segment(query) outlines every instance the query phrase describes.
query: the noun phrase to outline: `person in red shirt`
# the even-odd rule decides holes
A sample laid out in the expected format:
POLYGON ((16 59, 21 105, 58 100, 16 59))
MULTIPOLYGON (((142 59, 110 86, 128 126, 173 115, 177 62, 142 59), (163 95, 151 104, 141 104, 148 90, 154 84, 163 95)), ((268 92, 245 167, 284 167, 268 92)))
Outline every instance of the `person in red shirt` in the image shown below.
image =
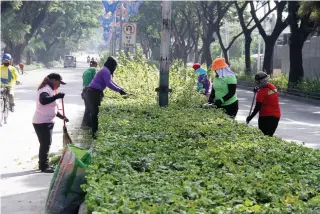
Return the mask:
POLYGON ((276 87, 272 84, 268 82, 268 75, 264 72, 258 72, 255 76, 255 82, 257 85, 254 90, 255 93, 257 93, 256 102, 255 108, 251 115, 248 116, 246 120, 247 124, 251 121, 254 116, 259 112, 259 116, 258 123, 259 129, 266 135, 272 137, 276 130, 281 116, 281 112, 279 102, 279 98, 278 93, 276 87))
POLYGON ((24 72, 24 64, 20 62, 19 64, 18 64, 22 75, 24 72))

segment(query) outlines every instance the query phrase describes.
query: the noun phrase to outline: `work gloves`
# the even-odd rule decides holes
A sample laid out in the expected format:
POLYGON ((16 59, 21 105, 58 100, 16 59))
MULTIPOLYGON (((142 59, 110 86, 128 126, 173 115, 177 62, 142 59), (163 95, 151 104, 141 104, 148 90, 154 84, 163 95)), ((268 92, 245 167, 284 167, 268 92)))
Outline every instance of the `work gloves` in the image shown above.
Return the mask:
POLYGON ((64 93, 59 93, 55 95, 56 99, 63 99, 65 95, 64 93))
POLYGON ((207 104, 202 105, 202 108, 219 107, 222 105, 222 101, 219 99, 220 100, 215 100, 214 103, 210 102, 206 103, 207 104))
POLYGON ((222 105, 222 101, 219 99, 217 100, 215 100, 214 105, 218 107, 220 107, 222 105))
POLYGON ((246 123, 249 124, 249 123, 252 119, 251 115, 246 118, 246 123))
POLYGON ((69 119, 66 117, 65 117, 62 119, 66 122, 69 122, 69 119))
POLYGON ((258 92, 260 88, 257 86, 255 88, 254 86, 253 92, 256 93, 258 92))
POLYGON ((127 95, 127 93, 123 90, 122 89, 119 93, 121 94, 119 95, 127 95))

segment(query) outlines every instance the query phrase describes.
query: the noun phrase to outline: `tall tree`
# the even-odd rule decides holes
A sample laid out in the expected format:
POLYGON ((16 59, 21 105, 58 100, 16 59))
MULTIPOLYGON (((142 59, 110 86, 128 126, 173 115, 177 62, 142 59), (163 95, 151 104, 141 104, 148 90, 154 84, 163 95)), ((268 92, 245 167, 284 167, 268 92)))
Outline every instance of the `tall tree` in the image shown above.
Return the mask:
MULTIPOLYGON (((252 32, 256 29, 257 25, 255 24, 252 25, 253 19, 254 18, 252 18, 248 20, 245 11, 250 2, 248 1, 242 3, 242 6, 238 1, 234 2, 238 15, 241 28, 242 28, 242 32, 244 36, 245 44, 245 73, 250 76, 252 70, 251 65, 251 52, 252 32)), ((274 10, 275 12, 276 7, 275 7, 271 9, 263 16, 263 17, 259 19, 259 23, 262 23, 274 10)), ((265 3, 264 2, 261 6, 256 8, 256 12, 262 7, 266 5, 264 4, 269 4, 269 2, 265 3)))
POLYGON ((147 54, 150 50, 152 54, 151 58, 154 60, 160 60, 161 28, 161 22, 158 20, 161 20, 161 2, 155 1, 146 1, 139 7, 139 14, 131 17, 130 20, 137 22, 137 34, 138 38, 143 50, 144 54, 147 54))
POLYGON ((22 1, 17 3, 12 1, 11 5, 6 5, 4 12, 1 17, 2 26, 1 26, 2 38, 6 45, 6 52, 11 53, 15 64, 21 61, 21 55, 31 39, 34 35, 42 23, 45 18, 47 12, 51 3, 50 1, 22 1), (10 28, 7 27, 10 26, 10 28))
POLYGON ((303 65, 302 50, 305 42, 308 37, 313 30, 315 23, 311 19, 312 10, 306 11, 299 17, 298 12, 300 7, 300 3, 296 1, 288 1, 288 13, 289 11, 288 19, 291 31, 289 47, 290 45, 290 64, 289 83, 289 87, 293 86, 299 83, 303 79, 304 73, 303 65))
POLYGON ((93 4, 89 1, 57 1, 52 3, 46 18, 43 23, 42 27, 37 31, 37 35, 39 35, 46 47, 40 51, 39 56, 42 62, 47 63, 55 59, 56 61, 62 55, 77 50, 79 46, 84 41, 90 38, 92 29, 99 27, 98 17, 101 10, 101 6, 97 4, 93 4))
POLYGON ((217 3, 217 17, 216 28, 217 28, 216 32, 219 42, 220 46, 227 64, 230 64, 229 59, 228 52, 231 47, 236 40, 236 39, 242 35, 242 32, 239 33, 232 38, 227 47, 225 47, 221 34, 220 28, 223 24, 223 20, 226 22, 228 18, 226 17, 228 10, 230 11, 233 16, 234 14, 232 10, 230 10, 230 8, 233 3, 231 2, 226 3, 218 2, 217 3))
MULTIPOLYGON (((265 43, 265 49, 263 65, 263 70, 267 72, 268 74, 272 74, 273 72, 273 53, 275 44, 278 38, 282 32, 288 25, 288 17, 284 19, 284 12, 286 8, 288 2, 286 1, 274 1, 274 2, 276 6, 276 10, 277 14, 276 23, 272 32, 268 35, 266 31, 263 27, 257 16, 256 9, 253 1, 250 1, 250 5, 251 9, 250 12, 254 21, 257 26, 259 33, 263 39, 265 43)), ((270 6, 269 9, 270 11, 270 6)))
POLYGON ((199 4, 200 6, 199 10, 201 10, 202 18, 203 29, 202 38, 203 49, 202 52, 201 63, 206 63, 208 66, 211 65, 212 61, 211 53, 210 49, 211 43, 215 41, 214 36, 215 28, 217 20, 216 15, 215 17, 216 11, 216 6, 217 2, 214 1, 210 2, 206 2, 202 1, 199 4))
POLYGON ((184 63, 187 63, 188 56, 189 56, 192 50, 194 50, 195 45, 199 45, 198 44, 200 32, 196 30, 200 28, 199 27, 201 21, 197 18, 196 4, 195 2, 173 2, 173 15, 172 30, 173 40, 174 40, 172 49, 173 51, 173 58, 178 58, 182 59, 184 63))
POLYGON ((300 3, 301 7, 299 8, 299 12, 301 16, 308 16, 311 11, 310 18, 316 25, 319 25, 320 23, 320 1, 301 1, 300 3))

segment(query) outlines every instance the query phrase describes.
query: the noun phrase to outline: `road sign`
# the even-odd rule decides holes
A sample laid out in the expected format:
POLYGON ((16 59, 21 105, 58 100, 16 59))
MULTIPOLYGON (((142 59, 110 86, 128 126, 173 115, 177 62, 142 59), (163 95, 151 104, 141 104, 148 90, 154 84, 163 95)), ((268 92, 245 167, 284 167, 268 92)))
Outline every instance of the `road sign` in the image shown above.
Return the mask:
POLYGON ((136 36, 137 24, 135 23, 123 23, 122 26, 122 47, 124 48, 128 48, 135 47, 136 45, 136 36))

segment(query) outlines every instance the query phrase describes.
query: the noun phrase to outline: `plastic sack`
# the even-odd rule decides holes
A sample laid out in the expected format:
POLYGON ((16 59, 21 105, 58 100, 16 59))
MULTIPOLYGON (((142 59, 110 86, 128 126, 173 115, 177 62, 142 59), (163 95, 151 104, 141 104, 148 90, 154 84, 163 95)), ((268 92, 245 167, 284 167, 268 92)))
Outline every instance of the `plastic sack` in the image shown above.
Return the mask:
POLYGON ((81 189, 81 185, 86 183, 85 176, 85 170, 90 163, 91 157, 90 151, 71 145, 67 145, 64 150, 63 154, 57 167, 54 174, 50 184, 49 191, 46 203, 45 210, 45 214, 77 214, 81 204, 85 198, 85 192, 81 189))
POLYGON ((80 205, 79 211, 78 209, 78 214, 86 214, 86 206, 84 202, 80 205))

